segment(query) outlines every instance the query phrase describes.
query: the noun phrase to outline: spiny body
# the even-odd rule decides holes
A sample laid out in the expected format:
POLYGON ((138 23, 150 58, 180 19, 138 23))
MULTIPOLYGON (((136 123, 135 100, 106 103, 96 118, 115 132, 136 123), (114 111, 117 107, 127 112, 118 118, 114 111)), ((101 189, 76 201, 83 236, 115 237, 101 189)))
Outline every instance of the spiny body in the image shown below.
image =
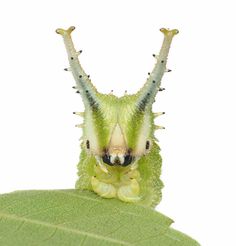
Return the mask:
POLYGON ((57 28, 56 32, 62 35, 64 40, 70 64, 70 68, 65 70, 71 71, 76 82, 76 89, 78 89, 82 97, 85 107, 85 112, 76 114, 84 117, 84 122, 81 126, 83 131, 80 160, 78 166, 78 172, 79 178, 76 184, 76 188, 92 190, 102 197, 107 198, 111 198, 115 197, 126 202, 134 202, 153 207, 160 202, 161 196, 161 190, 163 185, 160 179, 161 169, 161 158, 159 153, 160 149, 156 142, 154 135, 154 130, 163 128, 154 124, 154 118, 162 113, 152 113, 152 106, 157 92, 163 90, 160 86, 163 73, 171 71, 166 68, 167 58, 171 42, 174 35, 179 32, 175 29, 173 30, 161 29, 164 34, 164 40, 159 55, 154 55, 156 58, 156 63, 145 84, 136 94, 130 95, 125 94, 124 96, 119 98, 111 94, 102 94, 98 92, 91 82, 90 77, 85 73, 80 64, 78 57, 81 51, 76 52, 71 37, 71 33, 75 28, 71 27, 66 30, 57 28))

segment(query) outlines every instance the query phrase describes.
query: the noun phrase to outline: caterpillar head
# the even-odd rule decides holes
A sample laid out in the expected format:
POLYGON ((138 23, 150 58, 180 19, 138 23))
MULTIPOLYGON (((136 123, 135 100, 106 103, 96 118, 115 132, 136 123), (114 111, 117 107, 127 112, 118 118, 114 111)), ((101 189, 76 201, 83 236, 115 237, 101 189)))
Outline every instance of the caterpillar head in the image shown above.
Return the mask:
POLYGON ((97 95, 98 101, 96 109, 85 110, 83 130, 83 138, 84 140, 83 145, 87 150, 90 153, 95 156, 97 160, 111 166, 127 166, 134 163, 136 161, 143 155, 147 153, 151 147, 152 139, 152 130, 151 126, 154 118, 150 116, 150 111, 142 112, 142 110, 138 104, 135 96, 129 95, 131 96, 126 95, 120 98, 113 96, 97 95))
POLYGON ((162 128, 154 125, 154 117, 158 115, 153 113, 151 109, 157 92, 163 90, 160 86, 162 77, 165 71, 171 71, 166 69, 166 65, 167 57, 173 36, 179 32, 175 29, 169 30, 163 28, 160 30, 164 35, 164 39, 162 47, 158 56, 154 55, 156 59, 156 63, 145 84, 138 92, 132 95, 125 95, 119 98, 111 94, 109 95, 99 93, 93 85, 89 77, 82 68, 78 58, 81 52, 77 52, 74 47, 71 37, 71 33, 75 28, 71 27, 66 30, 57 28, 56 32, 62 35, 66 48, 70 65, 67 71, 71 71, 76 82, 76 88, 81 94, 85 107, 85 113, 76 113, 84 117, 84 122, 81 126, 83 130, 83 141, 82 145, 85 150, 96 158, 99 163, 106 164, 110 166, 120 166, 124 167, 135 163, 141 157, 149 152, 152 147, 154 139, 154 130, 162 128))

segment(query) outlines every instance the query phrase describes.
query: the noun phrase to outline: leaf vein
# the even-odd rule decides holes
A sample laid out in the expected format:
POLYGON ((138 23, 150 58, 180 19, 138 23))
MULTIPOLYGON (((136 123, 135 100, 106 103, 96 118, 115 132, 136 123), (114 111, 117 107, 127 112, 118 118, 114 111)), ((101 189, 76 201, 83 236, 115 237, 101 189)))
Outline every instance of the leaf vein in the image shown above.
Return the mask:
POLYGON ((51 235, 43 240, 43 242, 47 241, 53 238, 53 237, 56 233, 58 229, 59 228, 55 228, 55 229, 51 235))
POLYGON ((56 228, 63 231, 81 235, 86 235, 84 236, 95 238, 101 240, 107 241, 115 243, 122 245, 125 245, 130 246, 134 244, 131 244, 131 243, 116 239, 100 235, 96 235, 96 234, 76 229, 66 228, 62 226, 55 225, 45 222, 35 220, 27 218, 23 218, 16 215, 12 215, 1 213, 0 214, 0 215, 9 219, 23 221, 28 223, 35 224, 43 226, 52 228, 56 228))
POLYGON ((80 245, 81 246, 83 246, 87 238, 87 236, 84 236, 83 240, 80 245))
POLYGON ((15 233, 19 231, 25 223, 25 221, 22 221, 15 231, 13 232, 15 233))

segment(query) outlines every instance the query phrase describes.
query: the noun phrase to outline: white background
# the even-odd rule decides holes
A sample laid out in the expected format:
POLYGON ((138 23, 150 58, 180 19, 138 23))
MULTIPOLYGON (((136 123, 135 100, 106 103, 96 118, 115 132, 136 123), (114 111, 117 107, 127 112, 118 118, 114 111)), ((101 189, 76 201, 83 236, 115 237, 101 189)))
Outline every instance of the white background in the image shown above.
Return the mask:
POLYGON ((235 232, 236 157, 235 144, 236 135, 235 100, 235 73, 236 37, 234 1, 165 1, 78 1, 15 1, 7 0, 0 4, 0 182, 0 193, 24 189, 48 189, 73 188, 77 177, 76 170, 79 153, 79 138, 82 132, 73 126, 82 120, 73 115, 73 111, 82 111, 83 107, 80 97, 70 88, 74 85, 72 74, 62 71, 68 64, 62 38, 54 32, 57 27, 68 28, 71 24, 77 27, 73 35, 77 47, 84 50, 80 58, 86 72, 91 75, 92 80, 100 92, 108 93, 113 89, 115 94, 120 95, 127 89, 129 93, 134 93, 141 87, 154 64, 153 54, 159 50, 163 36, 158 30, 162 27, 178 28, 180 33, 174 38, 167 66, 174 71, 165 75, 162 85, 167 89, 158 95, 154 109, 167 112, 159 120, 159 124, 165 125, 166 130, 157 133, 162 150, 163 162, 163 170, 162 179, 165 184, 162 202, 157 209, 175 220, 174 227, 190 235, 206 246, 236 245, 235 232))

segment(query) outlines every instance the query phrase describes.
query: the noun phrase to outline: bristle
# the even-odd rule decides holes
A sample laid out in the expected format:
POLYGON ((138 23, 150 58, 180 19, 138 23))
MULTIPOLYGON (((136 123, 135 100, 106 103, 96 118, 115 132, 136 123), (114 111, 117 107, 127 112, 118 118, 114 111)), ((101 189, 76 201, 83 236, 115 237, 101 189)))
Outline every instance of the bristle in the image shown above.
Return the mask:
POLYGON ((158 113, 154 113, 154 117, 158 117, 165 114, 165 112, 156 112, 158 113))
POLYGON ((84 127, 84 124, 76 124, 75 127, 82 128, 84 127))
POLYGON ((164 129, 166 128, 163 126, 155 125, 154 128, 155 126, 155 130, 164 129))
POLYGON ((73 114, 83 117, 84 117, 84 112, 73 112, 73 114))

